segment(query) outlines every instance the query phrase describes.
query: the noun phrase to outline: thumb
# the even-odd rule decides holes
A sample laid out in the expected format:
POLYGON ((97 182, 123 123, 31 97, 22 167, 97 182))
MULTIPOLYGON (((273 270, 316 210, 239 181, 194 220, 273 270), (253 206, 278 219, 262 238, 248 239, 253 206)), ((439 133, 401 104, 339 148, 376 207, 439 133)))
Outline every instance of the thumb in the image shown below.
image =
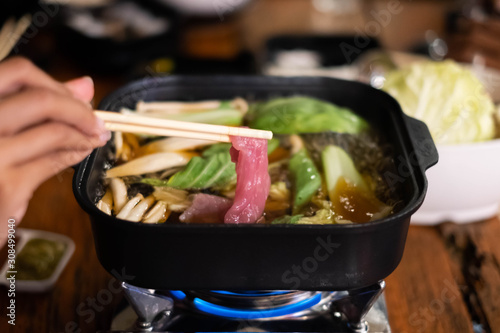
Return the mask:
POLYGON ((94 95, 94 84, 92 78, 88 76, 84 76, 76 79, 71 80, 66 82, 65 85, 72 93, 74 97, 81 100, 85 102, 90 102, 94 95))

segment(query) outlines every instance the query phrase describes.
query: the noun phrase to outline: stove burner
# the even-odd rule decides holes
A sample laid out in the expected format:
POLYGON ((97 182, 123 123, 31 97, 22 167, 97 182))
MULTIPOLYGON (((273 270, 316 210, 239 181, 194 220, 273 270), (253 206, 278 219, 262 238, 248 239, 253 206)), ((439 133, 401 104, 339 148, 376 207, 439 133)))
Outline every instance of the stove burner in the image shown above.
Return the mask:
POLYGON ((235 291, 221 291, 217 290, 203 291, 171 291, 165 292, 139 288, 123 283, 125 294, 136 315, 128 308, 120 313, 115 320, 113 329, 127 330, 192 332, 196 331, 233 332, 256 330, 267 332, 368 332, 390 332, 383 297, 379 298, 386 284, 382 282, 366 288, 348 291, 235 291), (122 322, 119 328, 115 325, 118 321, 122 322), (122 323, 128 321, 128 326, 122 323))
MULTIPOLYGON (((281 306, 275 306, 271 300, 268 307, 259 309, 251 310, 237 309, 219 305, 206 301, 197 297, 193 299, 193 304, 196 309, 207 314, 234 319, 251 319, 255 320, 260 319, 264 319, 276 317, 281 317, 291 315, 307 310, 321 302, 322 298, 322 293, 316 293, 316 294, 305 299, 300 300, 281 306)), ((262 296, 266 298, 270 296, 262 296)))

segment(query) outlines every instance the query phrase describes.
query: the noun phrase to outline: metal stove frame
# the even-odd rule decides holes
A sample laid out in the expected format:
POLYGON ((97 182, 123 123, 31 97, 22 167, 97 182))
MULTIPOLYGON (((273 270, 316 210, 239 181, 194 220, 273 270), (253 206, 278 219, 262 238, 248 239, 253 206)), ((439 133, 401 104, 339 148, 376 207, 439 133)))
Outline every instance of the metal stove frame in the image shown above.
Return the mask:
MULTIPOLYGON (((385 283, 383 280, 371 286, 347 291, 323 292, 292 292, 288 294, 296 300, 300 298, 321 294, 321 301, 309 309, 291 314, 282 316, 251 319, 255 321, 290 320, 306 320, 321 315, 329 314, 335 317, 345 319, 350 332, 361 333, 373 332, 391 333, 387 315, 387 311, 383 294, 385 283)), ((112 330, 145 332, 162 331, 168 330, 178 314, 174 306, 175 300, 171 295, 153 290, 136 287, 126 283, 122 283, 125 296, 130 306, 117 316, 113 324, 112 330)), ((211 298, 211 292, 189 292, 193 295, 198 295, 211 298)), ((262 304, 255 303, 254 309, 262 308, 262 304)), ((224 318, 228 320, 242 320, 233 318, 224 318)), ((183 310, 197 311, 192 308, 183 310)))

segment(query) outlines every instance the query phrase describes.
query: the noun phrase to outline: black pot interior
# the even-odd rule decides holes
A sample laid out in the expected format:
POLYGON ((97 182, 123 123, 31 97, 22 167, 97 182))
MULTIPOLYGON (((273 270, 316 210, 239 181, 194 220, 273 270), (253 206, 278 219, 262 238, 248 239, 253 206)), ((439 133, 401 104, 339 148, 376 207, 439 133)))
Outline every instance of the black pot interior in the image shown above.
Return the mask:
MULTIPOLYGON (((398 206, 397 212, 414 213, 426 188, 426 180, 423 172, 429 165, 416 165, 413 155, 415 151, 412 140, 408 135, 405 122, 398 104, 386 94, 359 83, 323 78, 288 78, 266 77, 223 77, 155 77, 135 82, 113 93, 101 102, 99 109, 117 111, 123 107, 134 109, 138 100, 151 101, 173 100, 190 101, 209 99, 230 99, 239 96, 251 101, 258 101, 280 96, 306 95, 329 101, 350 108, 362 116, 392 144, 396 171, 384 176, 394 184, 394 190, 403 203, 398 206)), ((92 163, 85 163, 93 170, 87 174, 89 180, 86 184, 85 199, 94 202, 101 193, 99 186, 103 168, 112 158, 112 145, 108 145, 92 153, 92 163)))

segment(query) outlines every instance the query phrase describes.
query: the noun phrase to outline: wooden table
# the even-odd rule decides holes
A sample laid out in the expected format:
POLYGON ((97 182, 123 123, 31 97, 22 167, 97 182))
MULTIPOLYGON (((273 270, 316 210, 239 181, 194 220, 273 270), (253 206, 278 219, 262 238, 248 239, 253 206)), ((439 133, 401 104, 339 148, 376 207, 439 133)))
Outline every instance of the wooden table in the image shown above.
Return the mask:
MULTIPOLYGON (((400 333, 414 332, 449 333, 462 333, 473 332, 473 322, 482 324, 485 332, 500 332, 500 222, 496 217, 490 220, 468 225, 444 224, 438 227, 410 227, 404 256, 401 263, 394 273, 387 278, 386 300, 393 332, 400 333)), ((72 193, 71 182, 73 171, 69 169, 44 183, 35 194, 21 227, 54 231, 71 237, 76 243, 75 253, 52 291, 44 294, 30 294, 16 293, 16 327, 8 325, 4 314, 7 305, 6 288, 0 288, 0 306, 2 313, 0 320, 0 332, 92 332, 109 328, 114 307, 122 300, 122 294, 116 291, 116 281, 100 266, 95 253, 89 218, 77 204, 72 193)), ((94 77, 96 82, 96 101, 100 99, 125 81, 120 78, 94 77)), ((58 67, 50 71, 56 78, 63 80, 85 74, 71 66, 65 66, 63 62, 58 62, 58 67)), ((5 248, 0 255, 3 263, 6 253, 5 248)))

